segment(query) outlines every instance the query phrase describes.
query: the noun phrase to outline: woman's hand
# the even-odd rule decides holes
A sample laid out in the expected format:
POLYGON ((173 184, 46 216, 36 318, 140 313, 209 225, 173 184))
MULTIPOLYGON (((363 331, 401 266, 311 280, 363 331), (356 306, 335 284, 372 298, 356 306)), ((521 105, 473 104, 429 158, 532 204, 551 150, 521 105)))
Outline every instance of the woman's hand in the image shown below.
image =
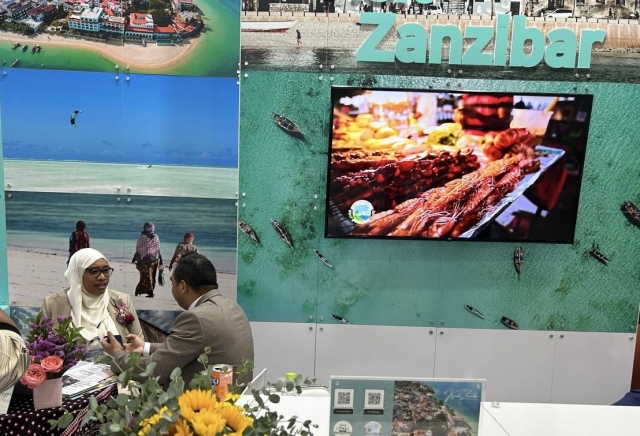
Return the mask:
POLYGON ((144 341, 137 335, 133 334, 129 334, 126 336, 127 342, 124 346, 125 350, 130 351, 134 351, 142 354, 144 347, 144 341))

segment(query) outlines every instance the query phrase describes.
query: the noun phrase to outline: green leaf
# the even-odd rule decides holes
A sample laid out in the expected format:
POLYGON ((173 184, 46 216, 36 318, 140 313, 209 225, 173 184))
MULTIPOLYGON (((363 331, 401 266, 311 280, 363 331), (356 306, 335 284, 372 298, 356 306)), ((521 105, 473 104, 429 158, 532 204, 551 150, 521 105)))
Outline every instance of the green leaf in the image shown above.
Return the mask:
POLYGON ((280 396, 276 394, 270 394, 268 398, 270 402, 275 404, 279 403, 280 400, 280 396))
POLYGON ((95 409, 98 407, 98 403, 96 398, 95 396, 91 396, 90 398, 89 396, 89 405, 91 409, 95 409))
POLYGON ((109 430, 114 433, 116 433, 122 430, 122 425, 121 427, 120 423, 111 423, 109 426, 109 430))
POLYGON ((116 402, 117 406, 122 407, 126 405, 129 400, 129 395, 125 394, 118 394, 118 395, 116 398, 116 402))

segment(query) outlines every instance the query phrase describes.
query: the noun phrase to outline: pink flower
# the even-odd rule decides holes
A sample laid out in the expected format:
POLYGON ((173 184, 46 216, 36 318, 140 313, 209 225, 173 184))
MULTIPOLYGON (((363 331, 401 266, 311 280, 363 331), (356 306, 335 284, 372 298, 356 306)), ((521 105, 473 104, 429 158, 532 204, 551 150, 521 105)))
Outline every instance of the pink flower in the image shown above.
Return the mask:
POLYGON ((38 364, 32 363, 27 369, 25 373, 20 379, 21 383, 32 389, 39 386, 47 379, 47 375, 43 368, 38 364))
POLYGON ((45 372, 50 373, 55 373, 59 372, 63 365, 64 361, 58 356, 52 355, 45 358, 41 360, 40 365, 45 372))

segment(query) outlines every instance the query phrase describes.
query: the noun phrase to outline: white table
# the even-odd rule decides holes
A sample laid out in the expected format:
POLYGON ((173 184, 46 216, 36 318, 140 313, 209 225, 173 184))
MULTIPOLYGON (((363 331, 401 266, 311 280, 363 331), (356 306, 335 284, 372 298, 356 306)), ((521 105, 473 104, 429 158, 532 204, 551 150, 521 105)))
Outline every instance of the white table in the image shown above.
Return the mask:
MULTIPOLYGON (((482 405, 481 428, 478 436, 640 436, 640 407, 547 404, 527 403, 499 403, 499 407, 493 407, 487 402, 482 405)), ((302 421, 309 419, 318 427, 312 431, 315 436, 334 436, 329 425, 330 397, 281 396, 279 404, 270 404, 270 408, 285 416, 285 418, 295 415, 302 421)), ((239 405, 244 402, 239 399, 239 405)))
POLYGON ((498 408, 491 407, 491 403, 482 403, 486 413, 484 417, 492 417, 506 432, 510 436, 570 436, 574 435, 585 436, 640 436, 640 407, 622 406, 576 405, 533 403, 500 403, 498 408))

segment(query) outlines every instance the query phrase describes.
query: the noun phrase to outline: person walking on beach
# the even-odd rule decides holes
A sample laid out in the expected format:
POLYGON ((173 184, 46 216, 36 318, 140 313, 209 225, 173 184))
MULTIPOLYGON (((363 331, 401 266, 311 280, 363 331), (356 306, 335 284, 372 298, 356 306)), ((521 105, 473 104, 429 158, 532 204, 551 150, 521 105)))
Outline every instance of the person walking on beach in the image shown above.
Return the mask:
POLYGON ((81 249, 90 247, 89 239, 89 234, 85 231, 86 227, 86 223, 82 220, 76 221, 76 231, 71 233, 69 240, 69 255, 66 264, 68 265, 72 255, 81 249))
POLYGON ((297 46, 301 46, 302 45, 301 38, 301 34, 299 30, 297 28, 296 31, 296 38, 297 46))
POLYGON ((182 242, 178 244, 169 265, 169 271, 171 271, 175 264, 179 262, 180 258, 190 253, 199 253, 197 246, 193 244, 194 238, 194 234, 191 232, 187 232, 184 236, 182 242))
POLYGON ((162 257, 160 251, 160 238, 154 233, 155 227, 152 222, 144 222, 143 230, 138 238, 136 245, 136 251, 131 262, 136 264, 136 268, 140 274, 139 282, 136 287, 135 296, 145 293, 148 298, 153 298, 156 281, 156 275, 159 268, 162 268, 162 257))

